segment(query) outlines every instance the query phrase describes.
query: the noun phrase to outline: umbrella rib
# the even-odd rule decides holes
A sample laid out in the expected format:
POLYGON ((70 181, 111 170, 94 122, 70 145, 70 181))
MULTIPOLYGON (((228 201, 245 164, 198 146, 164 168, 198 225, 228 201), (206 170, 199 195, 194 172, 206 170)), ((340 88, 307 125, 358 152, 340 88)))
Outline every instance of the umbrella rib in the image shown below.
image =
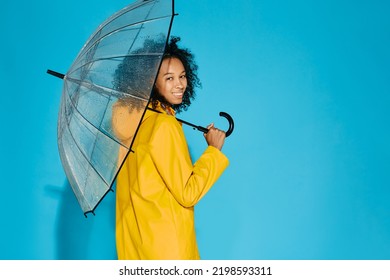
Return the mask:
POLYGON ((91 83, 92 82, 83 81, 76 79, 71 78, 67 78, 67 80, 68 80, 75 83, 92 90, 96 89, 96 88, 101 90, 106 93, 109 97, 113 95, 113 93, 117 95, 122 96, 124 95, 128 97, 132 97, 132 98, 147 102, 148 102, 148 99, 137 96, 134 95, 126 92, 118 91, 114 89, 95 84, 91 83))
MULTIPOLYGON (((94 38, 101 30, 118 18, 124 15, 125 14, 137 9, 149 3, 145 2, 143 3, 139 3, 139 5, 134 4, 133 6, 125 8, 119 11, 115 14, 113 15, 100 25, 96 31, 90 36, 90 39, 88 39, 88 42, 94 38)), ((86 52, 82 49, 80 52, 80 55, 78 56, 79 58, 81 54, 85 53, 86 52)), ((76 62, 78 60, 77 58, 76 62)))
POLYGON ((79 111, 77 107, 74 103, 72 99, 70 97, 68 93, 68 95, 69 99, 72 106, 77 112, 79 116, 80 116, 88 123, 97 130, 101 132, 102 134, 111 139, 118 144, 123 147, 127 149, 129 148, 114 138, 109 135, 109 134, 104 131, 101 130, 95 125, 83 116, 83 114, 79 111))
POLYGON ((104 22, 102 23, 100 27, 96 32, 92 34, 91 38, 92 38, 102 29, 118 18, 122 16, 122 15, 137 9, 147 4, 149 4, 148 2, 144 1, 144 3, 138 3, 138 5, 135 4, 130 7, 129 6, 119 11, 115 14, 113 15, 104 22))
POLYGON ((129 49, 128 50, 129 53, 130 51, 133 47, 140 33, 143 28, 144 24, 147 23, 145 20, 148 18, 156 3, 155 1, 154 3, 147 13, 144 20, 141 25, 138 29, 138 31, 129 49))
MULTIPOLYGON (((89 165, 96 173, 106 184, 106 185, 110 185, 109 184, 96 168, 95 168, 90 160, 83 150, 79 145, 70 128, 69 123, 68 123, 67 127, 70 135, 74 141, 74 144, 75 142, 77 148, 89 164, 89 165)), ((78 115, 80 116, 94 127, 97 128, 94 126, 87 120, 82 116, 75 106, 73 106, 79 114, 78 115)), ((87 126, 86 129, 87 129, 92 132, 87 126)), ((71 99, 69 95, 68 94, 68 98, 71 100, 71 99)), ((71 102, 72 106, 73 104, 72 100, 71 102)))
MULTIPOLYGON (((85 50, 83 49, 80 53, 74 64, 76 64, 82 56, 86 53, 93 47, 98 43, 107 37, 112 35, 113 34, 118 32, 122 29, 132 26, 145 23, 154 21, 166 18, 169 18, 173 16, 171 15, 166 15, 168 16, 163 16, 137 22, 122 26, 111 31, 99 38, 95 41, 86 49, 85 50)), ((100 27, 99 31, 105 27, 107 25, 100 27)))
MULTIPOLYGON (((108 60, 115 60, 115 59, 128 57, 135 56, 144 56, 147 54, 142 53, 138 53, 136 54, 132 54, 120 55, 112 56, 102 57, 92 60, 89 61, 81 65, 74 69, 70 68, 72 69, 67 73, 67 77, 68 76, 80 69, 90 64, 92 64, 99 61, 108 60)), ((148 56, 158 56, 162 55, 162 53, 147 53, 148 56)))
MULTIPOLYGON (((72 132, 69 128, 69 124, 68 127, 69 133, 73 140, 76 145, 77 148, 88 163, 89 165, 102 180, 107 186, 110 186, 110 183, 108 183, 100 172, 94 167, 92 163, 76 141, 75 142, 75 137, 74 137, 72 132)), ((90 208, 94 207, 86 200, 83 200, 89 205, 89 209, 90 208)))

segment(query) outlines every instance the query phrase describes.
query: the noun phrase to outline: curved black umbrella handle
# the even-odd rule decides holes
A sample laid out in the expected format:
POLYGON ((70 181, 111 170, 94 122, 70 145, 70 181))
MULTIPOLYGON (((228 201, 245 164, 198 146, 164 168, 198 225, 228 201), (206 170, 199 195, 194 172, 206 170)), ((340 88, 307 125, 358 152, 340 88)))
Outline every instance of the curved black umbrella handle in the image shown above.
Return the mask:
POLYGON ((227 138, 228 137, 229 137, 233 131, 234 129, 234 123, 233 119, 228 113, 224 112, 220 112, 219 115, 227 119, 229 123, 229 127, 227 131, 225 133, 227 138))
MULTIPOLYGON (((228 113, 224 112, 220 112, 219 115, 227 119, 229 123, 229 127, 228 129, 225 133, 226 137, 230 136, 234 129, 234 123, 233 119, 228 113)), ((208 129, 202 126, 199 126, 181 119, 177 118, 176 119, 180 122, 190 126, 194 129, 196 129, 201 132, 206 133, 208 132, 208 129)), ((157 113, 162 113, 154 109, 147 107, 148 110, 153 111, 157 113)))

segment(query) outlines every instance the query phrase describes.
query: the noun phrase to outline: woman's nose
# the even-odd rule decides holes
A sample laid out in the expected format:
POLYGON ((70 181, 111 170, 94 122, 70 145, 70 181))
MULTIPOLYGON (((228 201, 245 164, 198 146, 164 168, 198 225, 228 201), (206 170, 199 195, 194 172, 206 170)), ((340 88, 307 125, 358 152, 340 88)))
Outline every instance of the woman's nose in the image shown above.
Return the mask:
POLYGON ((183 84, 181 80, 180 79, 176 79, 176 83, 175 84, 176 88, 183 88, 183 84))

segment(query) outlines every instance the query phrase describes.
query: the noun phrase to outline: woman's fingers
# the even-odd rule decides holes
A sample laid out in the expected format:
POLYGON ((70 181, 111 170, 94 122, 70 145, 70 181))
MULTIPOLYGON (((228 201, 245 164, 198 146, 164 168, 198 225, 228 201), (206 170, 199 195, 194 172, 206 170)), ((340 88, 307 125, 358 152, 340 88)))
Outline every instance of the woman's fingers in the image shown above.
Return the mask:
POLYGON ((226 136, 225 132, 219 129, 215 128, 213 123, 207 127, 209 131, 205 134, 204 135, 208 144, 208 145, 213 146, 221 150, 224 144, 224 143, 226 136))

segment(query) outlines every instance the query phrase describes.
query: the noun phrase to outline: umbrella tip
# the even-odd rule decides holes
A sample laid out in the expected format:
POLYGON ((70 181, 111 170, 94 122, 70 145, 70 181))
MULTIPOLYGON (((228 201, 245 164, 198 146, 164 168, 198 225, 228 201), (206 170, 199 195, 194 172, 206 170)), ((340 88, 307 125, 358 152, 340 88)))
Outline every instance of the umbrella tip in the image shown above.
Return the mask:
POLYGON ((48 69, 47 72, 48 74, 52 75, 61 79, 64 79, 65 75, 55 71, 48 69))

